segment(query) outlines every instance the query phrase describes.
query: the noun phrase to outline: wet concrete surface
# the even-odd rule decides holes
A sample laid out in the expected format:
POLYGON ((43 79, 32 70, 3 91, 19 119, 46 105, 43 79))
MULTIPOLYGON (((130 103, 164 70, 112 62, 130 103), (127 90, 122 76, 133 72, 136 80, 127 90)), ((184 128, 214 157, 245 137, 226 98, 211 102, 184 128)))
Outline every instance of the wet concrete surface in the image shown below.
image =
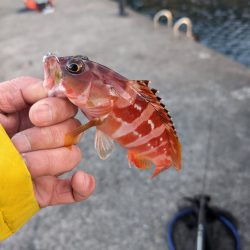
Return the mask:
POLYGON ((25 13, 19 14, 15 11, 21 6, 21 2, 16 0, 10 1, 5 0, 0 3, 0 19, 1 27, 0 36, 1 58, 0 75, 1 82, 24 74, 43 78, 42 56, 49 51, 65 55, 82 54, 111 68, 131 79, 147 79, 152 81, 152 86, 160 90, 160 94, 172 116, 183 147, 183 170, 179 173, 172 169, 164 172, 152 181, 149 177, 152 173, 128 168, 126 154, 124 150, 117 146, 111 157, 105 161, 98 159, 93 144, 93 129, 83 138, 80 144, 85 157, 77 168, 87 171, 95 176, 97 185, 95 192, 89 200, 72 205, 51 207, 42 210, 35 216, 19 231, 1 244, 0 249, 9 250, 71 249, 114 250, 130 249, 135 250, 167 250, 166 235, 166 223, 177 210, 180 202, 184 196, 192 196, 201 192, 205 166, 207 161, 207 178, 205 192, 211 195, 213 204, 232 212, 239 221, 242 244, 246 250, 250 244, 250 215, 249 211, 250 175, 249 167, 250 149, 250 98, 249 69, 182 36, 178 39, 174 37, 171 30, 166 30, 163 26, 154 31, 152 20, 130 11, 128 17, 122 18, 117 16, 118 9, 115 2, 95 0, 57 1, 56 12, 50 15, 42 15, 35 13, 25 13))

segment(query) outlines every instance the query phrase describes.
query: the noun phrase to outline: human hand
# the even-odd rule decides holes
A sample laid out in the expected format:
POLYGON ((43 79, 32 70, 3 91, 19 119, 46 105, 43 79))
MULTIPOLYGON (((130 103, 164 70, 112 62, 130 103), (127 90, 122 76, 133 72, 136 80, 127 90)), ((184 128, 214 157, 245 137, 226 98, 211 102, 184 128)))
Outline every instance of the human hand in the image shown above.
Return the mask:
POLYGON ((41 80, 29 77, 20 77, 13 80, 0 83, 0 124, 2 124, 18 151, 22 154, 32 178, 35 195, 40 207, 45 207, 51 205, 70 203, 87 199, 91 194, 95 187, 95 181, 94 177, 82 171, 78 171, 67 179, 60 179, 59 176, 73 169, 81 161, 81 150, 75 145, 68 147, 64 147, 64 135, 80 125, 80 122, 74 118, 77 112, 77 108, 66 99, 53 97, 47 97, 47 91, 43 88, 41 80))

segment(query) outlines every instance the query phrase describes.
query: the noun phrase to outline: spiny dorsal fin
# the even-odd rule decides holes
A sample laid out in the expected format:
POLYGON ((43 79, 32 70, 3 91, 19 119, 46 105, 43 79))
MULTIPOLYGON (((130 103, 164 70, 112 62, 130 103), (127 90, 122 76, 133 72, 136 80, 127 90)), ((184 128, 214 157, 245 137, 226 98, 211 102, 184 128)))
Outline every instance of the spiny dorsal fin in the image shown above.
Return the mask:
POLYGON ((169 126, 172 127, 172 123, 170 115, 168 113, 167 109, 166 109, 164 104, 160 103, 161 98, 155 95, 153 91, 143 83, 146 81, 139 81, 133 80, 135 81, 129 81, 131 85, 131 86, 136 92, 153 106, 159 113, 164 123, 165 123, 169 126))
POLYGON ((151 90, 155 95, 158 91, 159 90, 152 88, 151 88, 151 90))
POLYGON ((154 109, 158 112, 159 116, 164 124, 166 125, 168 135, 172 140, 173 144, 171 148, 172 152, 172 153, 173 165, 174 163, 176 169, 179 170, 181 169, 181 145, 178 138, 170 116, 166 108, 162 106, 160 102, 161 98, 156 96, 151 89, 146 86, 147 85, 140 83, 144 81, 138 81, 134 80, 136 81, 129 81, 131 88, 139 95, 152 105, 154 109))
POLYGON ((151 81, 145 80, 135 80, 137 83, 143 86, 147 86, 148 88, 148 86, 150 82, 151 81))
POLYGON ((140 96, 144 98, 148 101, 153 101, 156 97, 149 87, 147 85, 149 81, 136 80, 133 80, 129 81, 130 85, 140 96))

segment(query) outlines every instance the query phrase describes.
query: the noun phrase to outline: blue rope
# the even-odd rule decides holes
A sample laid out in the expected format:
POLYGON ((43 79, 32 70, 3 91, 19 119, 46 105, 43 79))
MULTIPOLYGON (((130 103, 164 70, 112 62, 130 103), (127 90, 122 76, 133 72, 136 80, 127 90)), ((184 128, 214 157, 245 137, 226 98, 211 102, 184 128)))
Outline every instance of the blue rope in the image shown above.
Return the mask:
POLYGON ((218 216, 221 222, 230 230, 234 237, 236 241, 236 250, 240 250, 241 249, 240 244, 240 237, 236 227, 225 217, 221 215, 218 216))
MULTIPOLYGON (((173 240, 173 230, 174 226, 179 219, 193 212, 195 212, 195 209, 191 208, 186 208, 176 213, 172 220, 170 220, 167 226, 167 241, 169 250, 176 250, 175 247, 173 240)), ((234 237, 236 242, 236 250, 241 250, 240 243, 240 237, 236 227, 225 217, 221 215, 218 215, 219 220, 228 228, 234 237)))
POLYGON ((168 246, 169 250, 175 250, 175 248, 174 243, 172 238, 173 232, 173 228, 177 220, 183 217, 192 212, 194 212, 194 209, 192 208, 187 208, 185 209, 184 209, 176 213, 172 220, 168 223, 167 230, 167 238, 168 246))

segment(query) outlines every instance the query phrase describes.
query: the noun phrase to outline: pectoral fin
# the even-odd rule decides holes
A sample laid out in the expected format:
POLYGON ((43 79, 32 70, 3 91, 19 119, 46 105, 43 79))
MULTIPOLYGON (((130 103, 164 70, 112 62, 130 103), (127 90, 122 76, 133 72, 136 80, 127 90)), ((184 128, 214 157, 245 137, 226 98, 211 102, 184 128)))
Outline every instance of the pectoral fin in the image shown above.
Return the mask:
POLYGON ((75 144, 79 141, 80 138, 82 133, 86 131, 88 129, 94 126, 100 125, 102 121, 99 119, 93 119, 87 123, 76 128, 76 129, 69 133, 65 135, 64 142, 64 146, 69 146, 75 144))
POLYGON ((114 145, 113 140, 101 131, 97 129, 96 131, 95 140, 95 147, 98 154, 101 159, 104 160, 108 158, 112 151, 114 147, 114 145))

